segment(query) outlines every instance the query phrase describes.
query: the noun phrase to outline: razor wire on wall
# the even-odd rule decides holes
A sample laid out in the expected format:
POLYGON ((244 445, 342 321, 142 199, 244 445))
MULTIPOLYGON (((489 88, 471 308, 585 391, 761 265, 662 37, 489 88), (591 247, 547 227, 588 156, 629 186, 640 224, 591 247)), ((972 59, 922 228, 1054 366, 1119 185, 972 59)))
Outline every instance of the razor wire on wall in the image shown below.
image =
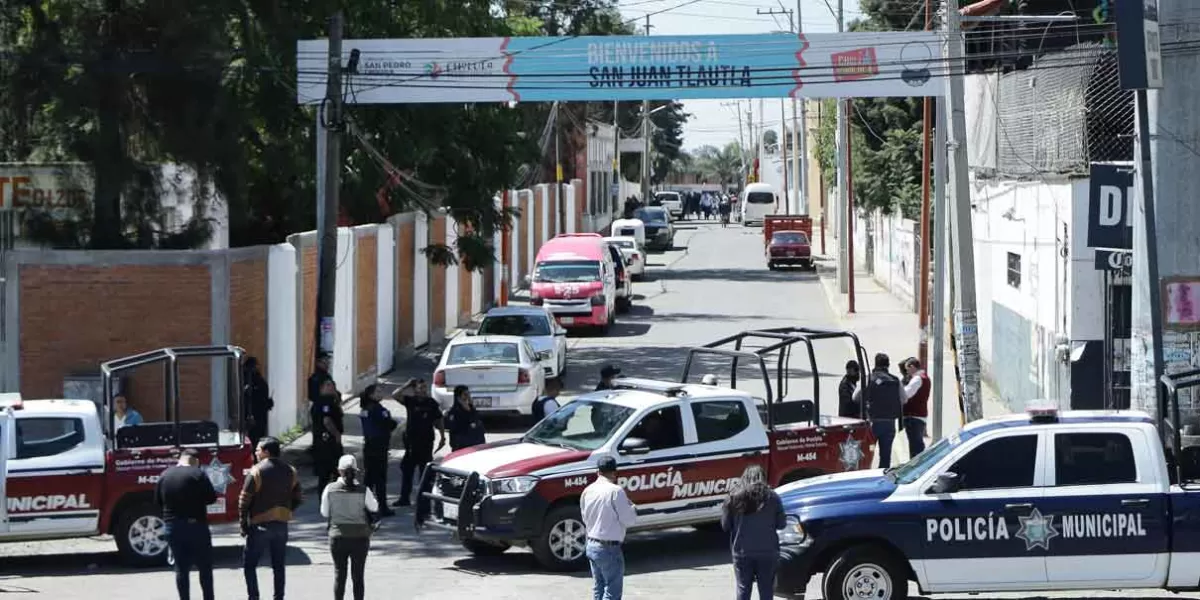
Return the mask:
POLYGON ((1096 161, 1127 161, 1133 159, 1133 94, 1120 88, 1115 50, 1096 43, 1075 45, 1041 57, 1030 68, 1001 75, 983 75, 984 81, 967 87, 980 96, 974 99, 980 116, 972 135, 976 137, 972 150, 972 166, 986 175, 1017 177, 1028 177, 1049 174, 1087 173, 1089 163, 1096 161))

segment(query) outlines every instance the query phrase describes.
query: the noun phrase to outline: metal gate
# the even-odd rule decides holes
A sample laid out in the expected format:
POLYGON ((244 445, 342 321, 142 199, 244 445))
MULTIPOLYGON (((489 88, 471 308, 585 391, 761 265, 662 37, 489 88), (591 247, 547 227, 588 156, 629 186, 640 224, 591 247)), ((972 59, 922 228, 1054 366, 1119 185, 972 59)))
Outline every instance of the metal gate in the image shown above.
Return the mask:
POLYGON ((1103 304, 1104 332, 1103 367, 1104 387, 1104 405, 1106 409, 1129 409, 1131 404, 1130 342, 1132 326, 1132 287, 1129 275, 1106 270, 1103 276, 1104 300, 1103 304))

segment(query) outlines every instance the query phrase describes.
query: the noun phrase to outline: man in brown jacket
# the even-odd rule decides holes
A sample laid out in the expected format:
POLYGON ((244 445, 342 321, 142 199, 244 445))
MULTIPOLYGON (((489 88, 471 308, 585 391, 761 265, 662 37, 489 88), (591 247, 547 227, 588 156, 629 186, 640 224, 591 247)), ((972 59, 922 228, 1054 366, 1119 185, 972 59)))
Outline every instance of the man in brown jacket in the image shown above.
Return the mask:
POLYGON ((259 443, 255 453, 259 461, 249 472, 239 499, 239 510, 241 531, 246 540, 243 559, 243 568, 249 600, 260 600, 256 571, 263 552, 269 552, 274 578, 274 600, 283 600, 285 585, 285 557, 288 539, 288 524, 294 511, 302 501, 301 489, 296 469, 282 460, 280 441, 266 436, 259 443))

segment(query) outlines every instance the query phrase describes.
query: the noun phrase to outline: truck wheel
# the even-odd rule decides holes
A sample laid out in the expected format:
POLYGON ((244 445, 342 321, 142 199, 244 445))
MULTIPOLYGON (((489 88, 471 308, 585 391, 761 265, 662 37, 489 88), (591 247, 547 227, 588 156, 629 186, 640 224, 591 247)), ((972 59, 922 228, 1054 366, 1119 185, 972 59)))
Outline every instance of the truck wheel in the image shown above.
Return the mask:
POLYGON ((586 528, 583 523, 580 510, 577 505, 564 505, 551 510, 546 516, 541 533, 531 544, 532 551, 540 565, 552 571, 572 571, 582 569, 586 563, 585 549, 586 541, 586 528))
POLYGON ((168 563, 169 549, 167 543, 165 523, 156 507, 148 502, 135 505, 125 510, 118 518, 114 534, 120 555, 125 562, 135 566, 159 566, 168 563))
POLYGON ((492 543, 474 539, 466 539, 461 542, 463 547, 473 555, 479 557, 492 557, 501 555, 510 548, 510 544, 500 543, 492 543))
POLYGON ((849 548, 836 557, 825 575, 823 583, 823 597, 828 600, 856 600, 860 598, 870 598, 874 600, 907 600, 908 582, 903 569, 895 564, 895 560, 885 552, 876 547, 868 545, 862 545, 849 548))

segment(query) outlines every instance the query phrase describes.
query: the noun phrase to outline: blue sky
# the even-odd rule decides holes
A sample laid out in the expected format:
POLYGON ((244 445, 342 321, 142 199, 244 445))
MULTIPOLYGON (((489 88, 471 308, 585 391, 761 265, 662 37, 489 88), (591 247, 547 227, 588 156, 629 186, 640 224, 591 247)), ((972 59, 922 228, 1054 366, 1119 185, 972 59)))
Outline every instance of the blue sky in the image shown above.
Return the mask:
MULTIPOLYGON (((639 19, 639 25, 647 14, 651 14, 651 35, 745 34, 787 30, 789 26, 786 15, 769 16, 756 14, 761 10, 786 8, 794 11, 797 7, 796 0, 742 0, 696 0, 690 3, 686 0, 620 0, 621 13, 629 19, 639 19)), ((694 116, 685 127, 684 147, 694 149, 704 145, 723 145, 738 138, 737 109, 720 100, 685 101, 685 109, 694 116)), ((806 32, 837 32, 836 21, 829 7, 836 9, 836 0, 800 0, 803 27, 806 32)), ((768 128, 778 128, 780 100, 763 100, 768 128)), ((846 22, 861 16, 858 0, 843 0, 846 22)), ((743 113, 750 107, 757 113, 759 101, 741 100, 743 113)))

